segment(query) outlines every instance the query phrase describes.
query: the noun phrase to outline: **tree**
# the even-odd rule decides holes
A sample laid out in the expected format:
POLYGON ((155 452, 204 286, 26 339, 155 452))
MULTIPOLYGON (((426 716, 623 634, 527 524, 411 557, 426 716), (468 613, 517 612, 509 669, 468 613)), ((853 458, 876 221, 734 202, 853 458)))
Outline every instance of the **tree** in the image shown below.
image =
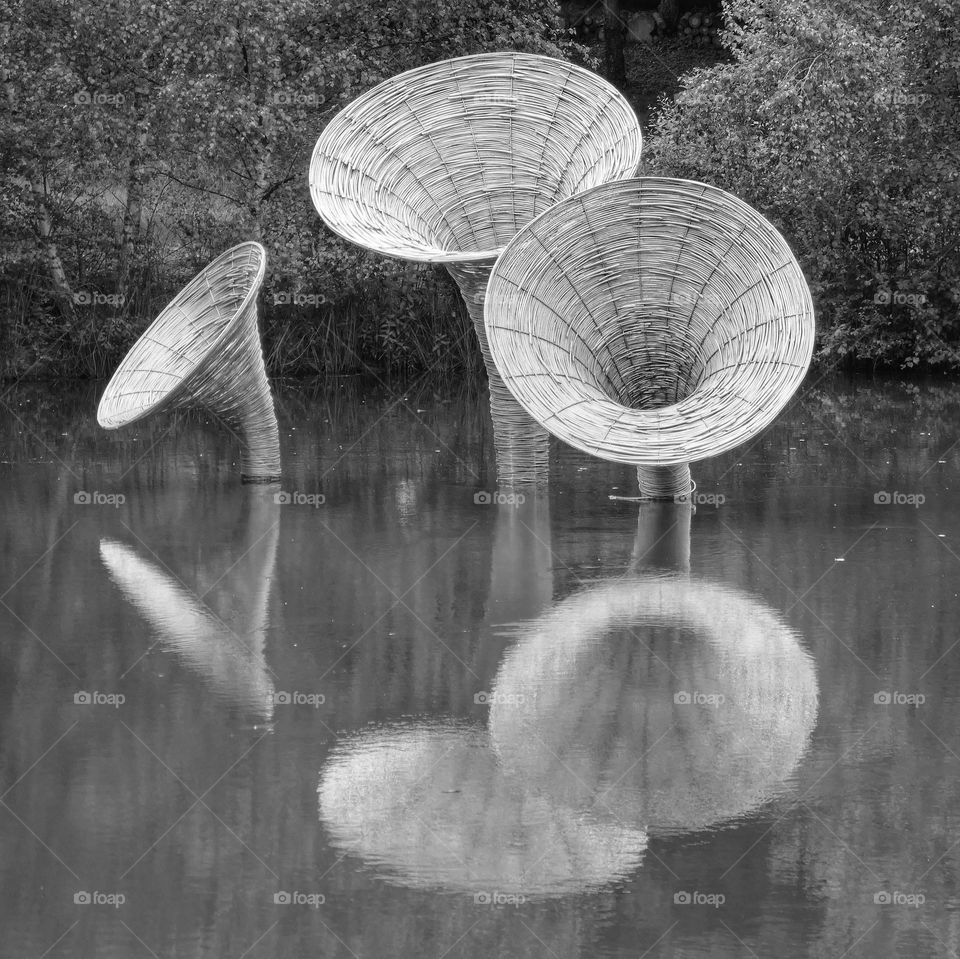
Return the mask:
POLYGON ((818 310, 821 356, 869 359, 875 362, 960 368, 960 263, 954 255, 960 241, 960 125, 958 73, 960 41, 953 5, 945 0, 891 0, 880 5, 852 0, 839 5, 827 0, 726 0, 724 41, 735 61, 691 74, 673 103, 663 103, 645 157, 645 171, 705 180, 740 195, 779 226, 795 250, 808 276, 818 310))
POLYGON ((306 179, 310 152, 325 123, 345 103, 386 77, 432 60, 489 50, 520 49, 565 56, 577 50, 567 44, 555 0, 453 0, 447 4, 327 0, 55 0, 0 0, 0 59, 5 96, 0 114, 0 194, 14 216, 3 225, 2 288, 18 301, 20 346, 50 360, 58 340, 72 344, 60 357, 80 367, 60 372, 90 372, 89 355, 96 354, 93 372, 104 372, 166 297, 226 245, 254 237, 268 246, 274 279, 290 288, 309 287, 334 301, 363 288, 372 274, 392 269, 385 262, 346 245, 325 231, 311 205, 306 179), (93 294, 104 302, 105 310, 77 309, 93 294))
POLYGON ((626 84, 625 52, 626 36, 626 29, 623 17, 621 0, 604 0, 604 35, 605 69, 607 79, 621 90, 625 90, 626 84))

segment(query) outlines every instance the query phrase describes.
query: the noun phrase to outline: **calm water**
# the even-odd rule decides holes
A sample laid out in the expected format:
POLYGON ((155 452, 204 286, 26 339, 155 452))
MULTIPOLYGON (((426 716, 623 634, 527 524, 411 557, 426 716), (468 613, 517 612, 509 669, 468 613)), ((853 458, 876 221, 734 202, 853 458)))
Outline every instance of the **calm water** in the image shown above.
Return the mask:
POLYGON ((235 443, 203 418, 186 416, 111 435, 95 426, 96 388, 16 388, 0 407, 3 546, 0 563, 0 952, 10 956, 412 957, 867 956, 956 955, 960 940, 960 388, 879 382, 821 384, 807 391, 756 444, 694 467, 701 502, 695 511, 609 499, 635 491, 631 471, 555 447, 548 493, 521 502, 475 502, 496 491, 486 398, 477 386, 399 388, 345 380, 323 387, 291 383, 278 396, 287 476, 278 487, 239 486, 234 473, 235 443))

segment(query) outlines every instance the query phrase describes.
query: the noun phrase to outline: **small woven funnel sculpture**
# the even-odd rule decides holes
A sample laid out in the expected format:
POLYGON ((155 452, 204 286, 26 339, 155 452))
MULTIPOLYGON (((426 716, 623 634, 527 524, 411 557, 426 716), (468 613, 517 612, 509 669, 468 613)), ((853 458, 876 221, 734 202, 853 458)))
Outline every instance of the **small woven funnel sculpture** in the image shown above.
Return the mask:
POLYGON ((811 294, 796 259, 778 231, 746 203, 715 187, 684 180, 648 177, 606 183, 562 202, 525 227, 509 244, 491 272, 484 318, 491 354, 508 388, 528 413, 566 443, 602 458, 637 466, 641 496, 669 499, 691 493, 689 463, 721 453, 746 441, 770 424, 800 385, 810 362, 815 339, 811 294))
POLYGON ((430 64, 391 78, 359 97, 329 123, 316 144, 309 169, 313 202, 327 225, 344 239, 384 254, 408 260, 444 264, 457 282, 477 332, 488 376, 500 483, 541 482, 547 472, 548 434, 523 412, 504 385, 488 351, 483 323, 483 307, 490 268, 506 244, 524 225, 558 201, 594 185, 633 174, 640 159, 641 137, 639 122, 624 96, 599 76, 565 62, 543 56, 505 52, 464 57, 430 64))
POLYGON ((268 480, 280 477, 279 433, 272 396, 265 369, 257 320, 257 298, 266 267, 266 252, 259 243, 247 242, 229 249, 212 262, 183 289, 139 338, 113 375, 99 403, 97 418, 101 426, 112 430, 179 407, 202 407, 213 413, 238 435, 242 445, 241 474, 247 480, 268 480))

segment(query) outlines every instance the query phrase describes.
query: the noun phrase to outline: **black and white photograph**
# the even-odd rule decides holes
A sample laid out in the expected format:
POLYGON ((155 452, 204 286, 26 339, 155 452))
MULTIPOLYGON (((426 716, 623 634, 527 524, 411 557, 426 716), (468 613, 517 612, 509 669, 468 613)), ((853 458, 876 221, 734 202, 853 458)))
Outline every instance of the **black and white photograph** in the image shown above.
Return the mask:
POLYGON ((960 0, 0 0, 0 959, 960 959, 960 0))

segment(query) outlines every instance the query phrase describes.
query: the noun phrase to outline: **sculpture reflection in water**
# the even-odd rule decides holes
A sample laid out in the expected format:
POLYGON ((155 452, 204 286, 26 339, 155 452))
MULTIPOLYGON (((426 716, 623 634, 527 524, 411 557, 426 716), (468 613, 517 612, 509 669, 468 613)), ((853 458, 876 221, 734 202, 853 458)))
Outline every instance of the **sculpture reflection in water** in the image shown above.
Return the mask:
POLYGON ((524 779, 531 791, 591 815, 657 835, 700 830, 741 818, 778 794, 794 772, 807 747, 817 716, 818 689, 814 662, 793 630, 766 605, 737 588, 688 577, 690 507, 650 504, 643 507, 631 575, 591 585, 558 604, 536 621, 503 661, 494 687, 489 722, 491 740, 506 773, 524 779))
MULTIPOLYGON (((502 774, 485 728, 479 725, 444 720, 382 728, 345 739, 335 748, 321 778, 319 790, 320 815, 334 844, 376 866, 385 880, 409 886, 443 888, 464 892, 530 896, 559 895, 602 886, 613 876, 627 875, 641 860, 646 838, 642 831, 588 820, 574 810, 554 808, 547 797, 531 795, 519 779, 502 774)), ((542 613, 552 600, 549 498, 541 491, 528 487, 508 503, 489 505, 494 510, 490 584, 485 617, 489 654, 473 664, 475 676, 493 677, 499 664, 495 655, 502 647, 495 637, 542 613)))
POLYGON ((531 793, 520 778, 503 774, 484 728, 472 725, 439 722, 381 729, 346 740, 337 747, 323 773, 319 788, 320 815, 335 845, 380 868, 383 879, 408 886, 530 897, 561 895, 602 887, 613 878, 629 874, 640 862, 645 844, 644 831, 582 816, 576 810, 557 807, 545 796, 531 793))
POLYGON ((738 819, 778 794, 798 766, 816 721, 818 693, 814 664, 794 633, 771 609, 739 589, 688 578, 691 507, 652 503, 642 506, 631 571, 627 576, 590 585, 532 620, 502 661, 491 692, 488 728, 449 722, 388 727, 351 737, 339 744, 322 773, 319 788, 320 815, 335 845, 377 867, 381 878, 404 885, 505 893, 536 898, 596 891, 627 877, 641 865, 648 837, 703 829, 738 819))
POLYGON ((548 607, 552 599, 553 585, 549 498, 543 490, 521 487, 516 505, 496 506, 491 562, 491 579, 486 620, 489 625, 514 624, 534 617, 548 607))
POLYGON ((268 603, 275 568, 279 528, 279 507, 274 499, 278 484, 242 487, 243 511, 242 533, 205 573, 214 583, 200 596, 183 586, 173 574, 124 543, 103 537, 100 543, 101 558, 115 584, 149 624, 158 645, 172 652, 203 679, 217 696, 237 706, 259 721, 269 721, 273 716, 274 686, 265 656, 268 603))

